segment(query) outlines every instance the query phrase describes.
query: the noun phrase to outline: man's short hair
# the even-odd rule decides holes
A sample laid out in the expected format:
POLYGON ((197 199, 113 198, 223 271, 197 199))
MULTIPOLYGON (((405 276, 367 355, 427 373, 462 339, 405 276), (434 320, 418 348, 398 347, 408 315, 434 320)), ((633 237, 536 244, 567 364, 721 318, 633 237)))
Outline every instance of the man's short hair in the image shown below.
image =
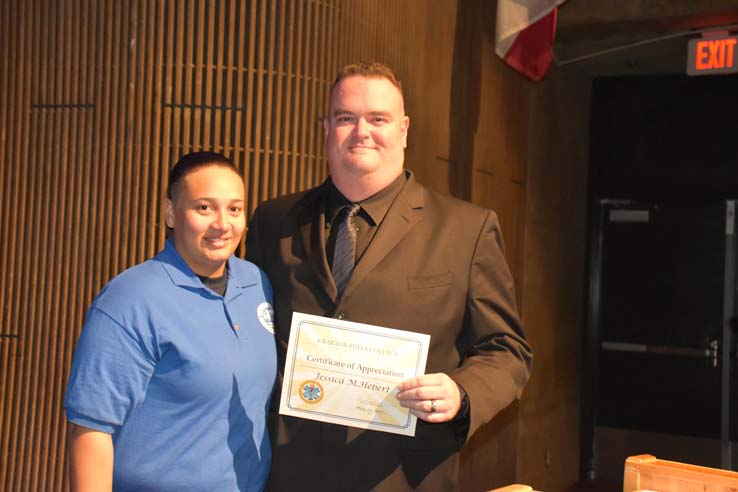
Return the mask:
POLYGON ((402 96, 402 88, 401 83, 396 77, 391 68, 381 62, 373 61, 360 61, 360 62, 349 64, 340 69, 330 89, 330 94, 332 94, 335 87, 345 78, 356 76, 371 78, 383 78, 389 80, 399 91, 402 96))
POLYGON ((222 154, 208 151, 198 151, 183 155, 170 171, 167 192, 167 197, 173 201, 179 192, 183 179, 192 172, 205 167, 214 166, 228 168, 240 175, 232 161, 222 154))

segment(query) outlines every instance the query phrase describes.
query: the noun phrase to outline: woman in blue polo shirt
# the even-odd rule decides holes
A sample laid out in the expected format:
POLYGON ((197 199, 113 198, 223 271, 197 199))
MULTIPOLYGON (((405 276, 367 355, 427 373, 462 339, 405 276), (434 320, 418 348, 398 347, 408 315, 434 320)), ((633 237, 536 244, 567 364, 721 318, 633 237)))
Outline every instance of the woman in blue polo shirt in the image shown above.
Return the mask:
POLYGON ((263 491, 271 459, 266 419, 271 391, 275 382, 276 365, 271 286, 264 273, 254 265, 233 256, 245 230, 244 183, 232 163, 221 154, 199 152, 185 155, 170 172, 165 221, 173 234, 159 255, 120 274, 104 287, 91 306, 77 346, 64 403, 70 425, 69 449, 73 490, 156 491, 263 491))

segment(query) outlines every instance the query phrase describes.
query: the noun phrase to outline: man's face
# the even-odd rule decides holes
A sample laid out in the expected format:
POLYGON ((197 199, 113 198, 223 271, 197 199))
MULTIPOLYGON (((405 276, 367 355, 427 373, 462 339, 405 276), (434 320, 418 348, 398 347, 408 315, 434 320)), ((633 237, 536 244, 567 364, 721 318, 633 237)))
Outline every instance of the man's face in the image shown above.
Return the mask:
POLYGON ((217 166, 208 166, 196 170, 186 175, 180 184, 178 194, 166 202, 166 224, 173 229, 174 246, 188 265, 196 274, 209 277, 218 277, 224 273, 227 259, 232 255, 240 243, 246 222, 244 207, 244 185, 239 175, 231 169, 217 166))
POLYGON ((340 184, 358 179, 368 183, 380 185, 380 189, 392 182, 402 171, 409 124, 409 118, 405 115, 401 92, 386 78, 369 78, 361 76, 352 76, 342 80, 333 90, 330 101, 329 114, 324 123, 326 134, 326 147, 330 171, 333 180, 341 190, 340 184))

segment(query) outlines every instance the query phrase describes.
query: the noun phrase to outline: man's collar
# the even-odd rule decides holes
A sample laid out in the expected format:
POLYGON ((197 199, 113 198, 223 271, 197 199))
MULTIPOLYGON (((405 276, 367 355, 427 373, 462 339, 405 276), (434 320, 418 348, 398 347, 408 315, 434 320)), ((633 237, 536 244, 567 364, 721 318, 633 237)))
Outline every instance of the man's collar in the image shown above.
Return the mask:
MULTIPOLYGON (((375 194, 359 202, 362 210, 375 225, 381 223, 392 203, 403 188, 407 182, 410 176, 410 171, 404 171, 387 186, 375 194)), ((328 190, 325 210, 326 223, 331 223, 342 208, 351 202, 344 197, 329 177, 327 185, 328 190)))
POLYGON ((331 224, 341 209, 350 203, 341 193, 336 187, 331 178, 329 177, 326 183, 326 189, 327 191, 325 203, 325 218, 326 224, 331 224))

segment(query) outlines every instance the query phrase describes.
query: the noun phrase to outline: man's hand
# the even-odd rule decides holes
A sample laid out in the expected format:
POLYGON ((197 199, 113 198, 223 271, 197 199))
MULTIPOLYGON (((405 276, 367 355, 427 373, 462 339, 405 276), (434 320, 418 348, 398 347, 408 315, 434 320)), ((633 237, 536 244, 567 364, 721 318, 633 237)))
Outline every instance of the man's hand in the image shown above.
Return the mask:
POLYGON ((399 392, 397 397, 403 407, 410 409, 413 414, 423 420, 433 423, 440 423, 452 420, 458 413, 461 403, 460 391, 456 383, 447 375, 443 373, 435 373, 416 377, 404 381, 398 385, 399 392))

